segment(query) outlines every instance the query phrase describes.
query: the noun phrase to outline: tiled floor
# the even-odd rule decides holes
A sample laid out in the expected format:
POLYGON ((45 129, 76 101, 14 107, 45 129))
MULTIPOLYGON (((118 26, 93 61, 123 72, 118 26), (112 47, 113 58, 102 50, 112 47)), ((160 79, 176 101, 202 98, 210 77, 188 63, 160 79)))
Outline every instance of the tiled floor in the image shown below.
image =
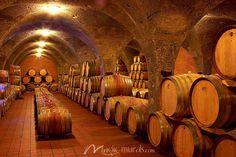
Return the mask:
POLYGON ((73 132, 71 136, 60 139, 47 139, 37 138, 34 127, 34 118, 33 97, 33 93, 24 93, 24 99, 16 100, 12 105, 7 113, 0 121, 0 157, 39 157, 75 157, 88 156, 92 157, 111 156, 129 157, 133 156, 138 157, 159 157, 164 156, 155 152, 149 153, 155 151, 151 145, 134 138, 127 133, 120 130, 115 126, 109 124, 99 116, 92 113, 80 106, 63 95, 59 94, 54 95, 65 104, 63 105, 68 108, 72 114, 73 128, 73 132), (101 148, 94 154, 92 149, 89 149, 87 154, 84 154, 85 149, 93 143, 96 147, 103 146, 103 152, 101 148), (130 153, 132 148, 141 152, 146 151, 145 153, 135 152, 130 153))

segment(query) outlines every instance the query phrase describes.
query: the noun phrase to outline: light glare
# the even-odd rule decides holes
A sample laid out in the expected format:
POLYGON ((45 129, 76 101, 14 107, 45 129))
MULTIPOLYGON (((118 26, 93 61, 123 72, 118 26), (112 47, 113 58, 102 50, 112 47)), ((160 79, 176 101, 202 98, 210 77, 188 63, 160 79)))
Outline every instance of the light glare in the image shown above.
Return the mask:
POLYGON ((39 53, 42 53, 43 51, 43 49, 42 48, 38 48, 35 50, 39 53))
POLYGON ((65 6, 56 4, 45 4, 47 5, 42 5, 41 8, 41 10, 48 12, 48 13, 53 15, 58 14, 64 12, 65 12, 66 9, 65 6))
POLYGON ((38 53, 40 52, 36 53, 36 57, 41 57, 42 55, 42 53, 38 53))
POLYGON ((42 30, 37 30, 37 33, 45 37, 48 37, 51 33, 52 35, 52 31, 51 31, 47 29, 40 29, 42 30))
POLYGON ((37 45, 40 47, 45 47, 46 46, 46 42, 44 41, 41 41, 37 42, 37 45))

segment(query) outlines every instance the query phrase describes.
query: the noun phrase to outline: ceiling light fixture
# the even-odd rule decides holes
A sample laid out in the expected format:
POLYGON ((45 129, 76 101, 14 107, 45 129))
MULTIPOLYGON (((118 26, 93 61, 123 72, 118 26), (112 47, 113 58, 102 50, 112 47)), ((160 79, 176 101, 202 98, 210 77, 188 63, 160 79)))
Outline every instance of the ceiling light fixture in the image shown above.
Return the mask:
POLYGON ((36 31, 38 35, 39 34, 43 36, 46 37, 47 37, 52 34, 52 31, 47 29, 41 29, 36 31))

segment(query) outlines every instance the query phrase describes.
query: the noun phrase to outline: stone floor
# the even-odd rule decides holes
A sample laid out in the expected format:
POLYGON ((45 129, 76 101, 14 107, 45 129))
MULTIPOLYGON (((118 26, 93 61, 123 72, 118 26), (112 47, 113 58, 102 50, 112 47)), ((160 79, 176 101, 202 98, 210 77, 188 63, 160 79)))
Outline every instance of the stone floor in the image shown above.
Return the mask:
POLYGON ((72 115, 72 125, 73 123, 72 135, 65 138, 58 139, 40 138, 37 137, 35 132, 34 119, 33 93, 24 93, 24 99, 16 100, 11 106, 9 110, 6 114, 0 121, 0 157, 47 157, 70 157, 93 156, 99 157, 103 156, 132 157, 132 156, 139 157, 162 157, 165 155, 160 155, 148 142, 144 142, 131 136, 127 133, 108 123, 99 116, 92 113, 86 109, 80 106, 63 95, 59 94, 54 94, 70 111, 72 115), (88 146, 92 145, 93 143, 97 149, 102 145, 104 150, 100 149, 94 154, 92 149, 89 149, 85 155, 84 152, 88 146), (139 152, 131 152, 133 151, 141 151, 139 152))

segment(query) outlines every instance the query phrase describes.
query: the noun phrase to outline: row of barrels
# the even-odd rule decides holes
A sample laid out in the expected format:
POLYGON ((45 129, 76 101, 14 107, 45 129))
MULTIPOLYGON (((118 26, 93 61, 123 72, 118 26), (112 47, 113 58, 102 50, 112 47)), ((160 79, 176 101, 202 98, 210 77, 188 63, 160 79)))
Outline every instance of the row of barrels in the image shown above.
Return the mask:
POLYGON ((48 71, 47 70, 43 68, 44 69, 42 69, 38 72, 34 69, 29 69, 27 73, 27 75, 32 77, 37 75, 44 76, 48 75, 48 71))
POLYGON ((199 126, 208 127, 221 128, 236 127, 236 107, 235 103, 236 97, 236 93, 235 87, 230 85, 230 81, 228 82, 220 77, 219 75, 209 75, 189 74, 184 75, 178 75, 166 78, 164 80, 161 84, 160 93, 160 99, 161 111, 166 115, 170 117, 186 117, 193 116, 199 126))
POLYGON ((136 72, 147 71, 147 63, 133 63, 131 66, 131 72, 136 72))
POLYGON ((16 65, 10 65, 10 69, 9 72, 10 70, 10 75, 9 80, 10 84, 14 85, 21 86, 21 67, 16 65))
POLYGON ((40 76, 36 76, 32 77, 26 76, 22 78, 22 80, 23 84, 27 84, 31 83, 31 82, 40 84, 40 83, 44 82, 48 83, 52 83, 53 79, 53 77, 49 75, 47 76, 43 76, 45 77, 40 76))
POLYGON ((87 61, 83 62, 81 70, 81 76, 85 76, 88 77, 92 76, 96 76, 100 75, 101 70, 100 69, 100 65, 98 61, 99 60, 90 60, 92 61, 87 61))
POLYGON ((137 98, 149 99, 148 98, 148 89, 142 88, 132 88, 132 95, 137 98))
POLYGON ((71 115, 68 109, 64 108, 62 104, 56 99, 54 97, 46 88, 35 88, 35 114, 36 126, 38 135, 49 136, 62 136, 68 134, 70 134, 72 129, 72 124, 71 115))
POLYGON ((131 72, 130 75, 131 79, 134 80, 148 80, 148 72, 131 72))
POLYGON ((77 76, 81 74, 81 69, 79 64, 74 64, 70 66, 69 75, 72 76, 77 76))

